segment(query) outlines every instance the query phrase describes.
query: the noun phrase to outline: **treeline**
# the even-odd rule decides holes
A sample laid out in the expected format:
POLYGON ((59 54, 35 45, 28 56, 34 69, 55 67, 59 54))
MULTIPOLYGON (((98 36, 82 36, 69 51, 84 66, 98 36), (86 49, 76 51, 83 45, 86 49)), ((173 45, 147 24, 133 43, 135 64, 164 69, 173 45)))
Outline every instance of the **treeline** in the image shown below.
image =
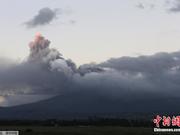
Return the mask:
POLYGON ((128 119, 110 118, 89 118, 87 119, 82 119, 64 120, 51 119, 45 120, 0 120, 0 126, 114 126, 131 127, 152 127, 152 122, 151 120, 135 119, 128 119))

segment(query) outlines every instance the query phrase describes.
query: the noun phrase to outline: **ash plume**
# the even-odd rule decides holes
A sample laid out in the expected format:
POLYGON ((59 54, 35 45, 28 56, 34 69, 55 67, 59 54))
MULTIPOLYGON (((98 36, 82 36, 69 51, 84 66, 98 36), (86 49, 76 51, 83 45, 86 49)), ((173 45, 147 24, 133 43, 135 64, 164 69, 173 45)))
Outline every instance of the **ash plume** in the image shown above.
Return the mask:
MULTIPOLYGON (((164 53, 159 53, 149 56, 130 57, 112 58, 104 62, 97 64, 85 64, 77 67, 75 63, 71 60, 63 58, 63 57, 59 51, 50 47, 50 41, 46 39, 40 34, 36 34, 34 41, 29 43, 30 53, 27 60, 20 63, 11 63, 6 60, 0 60, 1 65, 6 65, 5 67, 1 66, 0 69, 0 86, 1 96, 16 95, 52 95, 70 95, 73 100, 75 94, 76 98, 90 95, 96 97, 100 97, 104 99, 113 100, 120 99, 124 102, 138 100, 145 101, 148 99, 160 98, 159 99, 179 98, 180 80, 180 52, 164 53)), ((94 99, 87 98, 90 102, 94 99)))
POLYGON ((30 42, 29 46, 30 50, 30 54, 28 60, 30 62, 35 62, 47 64, 47 66, 49 66, 51 71, 55 71, 53 70, 59 71, 63 70, 65 72, 69 71, 70 72, 73 74, 77 73, 81 75, 85 75, 86 73, 97 72, 102 72, 103 70, 103 69, 94 64, 88 64, 80 66, 77 70, 76 64, 73 61, 69 59, 70 60, 65 60, 59 52, 58 50, 54 49, 49 47, 50 43, 50 41, 46 39, 39 33, 38 32, 35 36, 35 37, 34 41, 30 42))
POLYGON ((38 32, 35 36, 35 37, 34 41, 30 42, 29 46, 30 50, 29 61, 49 61, 54 59, 58 59, 58 58, 64 59, 62 58, 61 58, 61 54, 56 50, 54 49, 50 49, 49 47, 50 41, 46 39, 39 33, 38 32))

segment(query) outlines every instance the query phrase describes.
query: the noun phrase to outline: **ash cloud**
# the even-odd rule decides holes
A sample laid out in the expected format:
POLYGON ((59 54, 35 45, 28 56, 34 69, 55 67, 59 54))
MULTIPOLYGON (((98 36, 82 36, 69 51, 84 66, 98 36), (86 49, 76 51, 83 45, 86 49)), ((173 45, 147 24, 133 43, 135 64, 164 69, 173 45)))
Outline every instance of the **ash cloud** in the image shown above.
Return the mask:
MULTIPOLYGON (((2 96, 17 95, 52 95, 71 95, 72 100, 74 95, 77 97, 81 97, 89 95, 96 97, 100 97, 104 99, 121 99, 123 102, 139 100, 145 101, 146 99, 163 98, 167 99, 176 97, 179 98, 180 80, 180 52, 166 53, 159 53, 149 56, 129 57, 113 58, 98 64, 87 64, 77 67, 75 63, 71 60, 63 58, 63 56, 56 49, 50 48, 50 41, 46 39, 41 35, 37 34, 34 40, 29 44, 30 52, 28 59, 25 61, 20 63, 6 64, 6 68, 0 66, 0 90, 2 96)), ((0 65, 2 65, 3 61, 1 61, 0 65)), ((90 101, 94 99, 89 99, 90 101)))
POLYGON ((60 9, 51 9, 47 7, 40 9, 37 15, 36 15, 30 20, 26 22, 25 21, 25 25, 29 28, 33 28, 39 26, 41 26, 49 24, 54 20, 55 20, 60 12, 60 9))

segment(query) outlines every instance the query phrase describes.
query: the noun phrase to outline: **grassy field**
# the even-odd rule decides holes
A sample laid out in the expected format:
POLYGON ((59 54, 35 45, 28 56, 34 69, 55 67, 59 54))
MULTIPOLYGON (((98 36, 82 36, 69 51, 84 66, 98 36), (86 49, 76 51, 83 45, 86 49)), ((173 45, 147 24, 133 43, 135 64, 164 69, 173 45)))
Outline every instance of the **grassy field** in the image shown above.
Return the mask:
MULTIPOLYGON (((24 126, 20 126, 16 127, 14 126, 8 127, 2 126, 1 125, 0 130, 18 130, 20 131, 20 135, 151 135, 153 134, 158 135, 157 133, 153 133, 153 128, 148 128, 136 127, 138 128, 132 127, 117 127, 107 126, 101 127, 89 126, 85 126, 61 127, 42 127, 24 126)), ((165 135, 165 133, 163 133, 163 135, 165 135)), ((167 134, 169 133, 166 133, 167 134)), ((169 134, 170 135, 170 132, 169 134)), ((172 132, 171 134, 172 135, 172 132)))

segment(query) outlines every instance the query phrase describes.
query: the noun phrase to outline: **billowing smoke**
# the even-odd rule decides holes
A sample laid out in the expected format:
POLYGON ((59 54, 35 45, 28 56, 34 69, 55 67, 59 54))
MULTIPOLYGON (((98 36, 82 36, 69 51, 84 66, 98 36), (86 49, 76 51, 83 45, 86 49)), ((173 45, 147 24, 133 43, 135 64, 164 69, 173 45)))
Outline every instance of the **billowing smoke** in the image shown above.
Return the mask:
MULTIPOLYGON (((40 34, 38 33, 35 37, 34 41, 30 42, 29 46, 30 50, 30 52, 29 56, 27 60, 21 63, 8 64, 7 66, 3 67, 1 65, 0 72, 0 88, 2 95, 26 94, 45 94, 56 95, 65 92, 63 91, 68 91, 70 85, 74 83, 73 79, 75 74, 84 75, 89 72, 93 72, 93 67, 91 67, 81 68, 77 69, 76 64, 69 59, 64 59, 60 53, 55 49, 49 47, 50 41, 46 39, 40 34)), ((95 73, 99 70, 94 70, 95 73)), ((3 65, 5 65, 4 62, 3 65)))
POLYGON ((50 71, 56 71, 61 72, 67 75, 68 74, 72 74, 76 72, 76 67, 75 63, 74 63, 70 60, 65 60, 59 52, 55 49, 53 49, 49 48, 50 41, 46 39, 39 33, 37 33, 35 37, 34 41, 33 41, 29 44, 30 50, 30 54, 28 60, 30 62, 36 63, 40 63, 42 65, 46 66, 46 69, 50 71))
POLYGON ((46 25, 50 23, 55 19, 57 18, 58 13, 61 13, 57 11, 59 11, 59 9, 54 9, 54 10, 47 7, 40 9, 37 15, 35 16, 29 21, 25 23, 28 28, 32 28, 43 25, 46 25))
POLYGON ((44 39, 44 37, 39 33, 37 33, 35 37, 34 41, 30 42, 29 46, 30 50, 30 54, 29 59, 31 61, 42 61, 46 62, 52 60, 61 58, 61 55, 57 50, 53 49, 49 49, 49 47, 50 41, 46 39, 44 39))
POLYGON ((158 53, 150 56, 128 57, 114 58, 98 64, 87 64, 77 67, 75 63, 71 60, 63 58, 63 56, 56 49, 50 48, 50 41, 44 38, 41 34, 37 34, 34 41, 29 44, 30 52, 28 59, 26 61, 19 63, 11 63, 6 60, 7 65, 1 60, 5 67, 0 66, 0 90, 2 96, 21 95, 44 95, 52 97, 54 95, 66 95, 70 94, 73 99, 73 95, 82 97, 85 95, 91 95, 91 97, 100 97, 106 99, 120 99, 124 101, 133 100, 145 100, 153 98, 179 98, 180 80, 180 52, 166 53, 158 53))

